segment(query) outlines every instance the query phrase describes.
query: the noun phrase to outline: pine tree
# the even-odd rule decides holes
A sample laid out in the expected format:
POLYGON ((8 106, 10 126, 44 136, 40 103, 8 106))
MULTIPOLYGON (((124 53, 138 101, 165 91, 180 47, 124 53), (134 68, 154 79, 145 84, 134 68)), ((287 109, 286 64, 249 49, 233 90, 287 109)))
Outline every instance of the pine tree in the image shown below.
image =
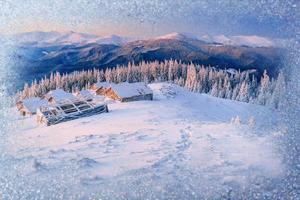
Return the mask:
POLYGON ((267 72, 268 71, 264 70, 263 77, 261 79, 261 83, 258 96, 257 100, 259 104, 264 105, 266 105, 267 101, 270 96, 270 79, 268 75, 267 76, 267 72))
POLYGON ((212 87, 211 92, 210 90, 210 95, 214 96, 215 97, 219 96, 218 95, 218 84, 216 81, 212 87))
POLYGON ((278 75, 276 82, 275 80, 275 85, 273 93, 272 91, 272 96, 270 100, 270 105, 274 108, 280 108, 282 104, 282 100, 283 101, 286 89, 286 86, 285 79, 282 72, 281 71, 278 75))
POLYGON ((88 88, 93 84, 100 81, 104 81, 118 83, 127 81, 130 82, 138 82, 142 81, 149 83, 159 81, 170 81, 186 88, 191 91, 208 93, 217 97, 266 105, 266 104, 276 108, 279 108, 285 92, 285 82, 283 74, 279 73, 277 79, 270 79, 265 70, 259 84, 257 79, 253 74, 251 78, 248 71, 244 72, 238 71, 229 75, 226 70, 216 69, 210 66, 206 67, 198 65, 192 63, 188 65, 174 60, 166 60, 162 62, 155 61, 151 62, 142 62, 138 64, 130 63, 127 65, 119 66, 112 68, 108 68, 104 70, 95 69, 84 71, 76 71, 69 74, 51 73, 49 77, 43 78, 39 81, 34 80, 31 85, 25 84, 23 90, 17 94, 22 99, 37 96, 41 97, 51 90, 61 88, 68 92, 88 88))
POLYGON ((190 64, 192 65, 189 65, 187 71, 187 75, 185 85, 185 87, 191 91, 195 91, 196 90, 197 80, 196 69, 194 64, 190 64))
POLYGON ((254 127, 256 122, 255 123, 255 118, 252 116, 251 116, 248 121, 248 125, 251 127, 254 127))
POLYGON ((249 102, 250 95, 249 94, 249 84, 245 81, 247 80, 244 80, 241 85, 237 98, 237 100, 245 102, 249 102))

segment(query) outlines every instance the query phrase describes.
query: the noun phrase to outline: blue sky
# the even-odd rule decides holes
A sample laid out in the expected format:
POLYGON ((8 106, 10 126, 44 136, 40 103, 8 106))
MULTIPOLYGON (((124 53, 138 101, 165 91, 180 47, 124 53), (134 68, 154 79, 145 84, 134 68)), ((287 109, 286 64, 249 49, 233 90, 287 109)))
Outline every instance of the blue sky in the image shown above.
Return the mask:
POLYGON ((69 30, 92 33, 102 35, 116 34, 143 37, 148 37, 160 35, 171 32, 188 32, 198 34, 252 35, 257 35, 271 37, 293 37, 297 34, 296 28, 299 24, 300 5, 299 0, 275 0, 265 1, 259 0, 255 1, 251 0, 166 0, 65 0, 51 0, 47 1, 35 0, 2 0, 0 4, 0 33, 11 33, 33 31, 37 30, 46 31, 64 31, 69 30))

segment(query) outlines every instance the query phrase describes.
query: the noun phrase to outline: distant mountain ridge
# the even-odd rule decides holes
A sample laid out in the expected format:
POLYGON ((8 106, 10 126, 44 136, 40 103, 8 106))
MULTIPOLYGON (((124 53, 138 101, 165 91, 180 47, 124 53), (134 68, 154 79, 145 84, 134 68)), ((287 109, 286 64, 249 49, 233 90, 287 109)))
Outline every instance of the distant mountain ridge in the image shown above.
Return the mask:
POLYGON ((248 36, 232 36, 218 35, 214 36, 204 35, 206 36, 202 36, 201 39, 208 42, 212 42, 219 43, 225 45, 240 46, 259 47, 274 47, 278 45, 273 41, 271 39, 254 35, 248 36))
MULTIPOLYGON (((73 44, 82 43, 86 44, 90 43, 122 45, 135 40, 134 38, 127 37, 115 35, 103 36, 85 33, 79 33, 72 31, 61 32, 55 31, 46 32, 40 31, 36 31, 34 32, 29 32, 14 34, 9 37, 19 44, 28 44, 32 43, 39 44, 73 44)), ((153 38, 151 39, 175 39, 180 40, 187 39, 201 40, 208 43, 217 43, 225 45, 239 46, 260 47, 273 47, 278 45, 275 41, 269 38, 253 35, 240 35, 236 36, 214 35, 205 35, 199 36, 189 33, 182 33, 175 32, 153 38)))
MULTIPOLYGON (((71 32, 62 33, 52 32, 39 32, 35 33, 26 33, 16 38, 18 46, 15 56, 16 63, 20 66, 15 66, 16 71, 27 81, 37 77, 37 79, 56 71, 66 73, 78 70, 97 68, 102 69, 119 65, 127 65, 129 62, 138 63, 142 61, 162 61, 170 59, 180 60, 186 63, 193 62, 193 63, 213 66, 217 68, 230 68, 238 70, 256 70, 259 77, 266 68, 271 76, 275 76, 282 64, 282 58, 284 54, 284 50, 276 47, 270 46, 269 40, 254 36, 252 37, 246 37, 249 45, 250 42, 258 43, 262 41, 263 46, 236 45, 224 37, 221 38, 223 42, 200 38, 191 34, 179 33, 173 33, 158 37, 141 40, 131 40, 125 37, 114 36, 102 37, 86 34, 71 32)), ((235 41, 241 42, 244 37, 233 37, 235 41)))
POLYGON ((155 39, 157 40, 162 39, 174 39, 178 40, 191 39, 199 40, 200 39, 196 36, 190 33, 182 33, 174 32, 172 33, 171 33, 164 35, 154 38, 155 39))
POLYGON ((47 32, 37 31, 35 32, 31 32, 16 34, 10 36, 11 39, 17 43, 15 44, 23 44, 40 45, 44 46, 44 45, 71 44, 87 44, 91 43, 106 44, 110 44, 121 45, 126 43, 132 40, 131 38, 127 37, 123 37, 115 35, 104 36, 100 36, 91 34, 83 33, 78 33, 73 31, 63 32, 59 32, 55 31, 47 32))

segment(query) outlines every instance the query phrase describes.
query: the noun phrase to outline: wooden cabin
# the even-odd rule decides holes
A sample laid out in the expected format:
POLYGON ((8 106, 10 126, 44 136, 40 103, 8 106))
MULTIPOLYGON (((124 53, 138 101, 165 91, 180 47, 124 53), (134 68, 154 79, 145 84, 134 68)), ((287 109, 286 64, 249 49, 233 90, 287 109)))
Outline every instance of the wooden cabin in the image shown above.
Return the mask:
POLYGON ((35 114, 36 114, 37 110, 40 106, 44 106, 48 104, 48 102, 46 100, 38 98, 39 97, 31 97, 33 98, 28 98, 17 102, 16 106, 22 116, 31 116, 35 114))
POLYGON ((131 83, 126 82, 117 84, 111 84, 104 82, 103 83, 99 83, 93 87, 97 90, 95 90, 96 94, 101 95, 103 95, 112 99, 122 101, 120 102, 125 102, 143 100, 153 100, 153 93, 151 89, 145 84, 141 82, 131 83))
POLYGON ((49 125, 52 125, 71 120, 102 113, 108 112, 108 108, 105 102, 98 100, 92 92, 87 90, 83 90, 75 94, 76 96, 70 93, 68 93, 60 89, 56 89, 58 90, 53 90, 47 93, 43 98, 49 102, 49 105, 39 107, 37 114, 37 119, 38 123, 49 125))
POLYGON ((83 117, 94 115, 106 112, 108 112, 108 108, 106 104, 105 103, 99 104, 97 104, 90 102, 78 99, 67 99, 62 103, 58 104, 54 104, 46 106, 41 106, 38 110, 37 115, 37 119, 38 123, 44 124, 48 126, 52 125, 71 120, 77 119, 83 117))

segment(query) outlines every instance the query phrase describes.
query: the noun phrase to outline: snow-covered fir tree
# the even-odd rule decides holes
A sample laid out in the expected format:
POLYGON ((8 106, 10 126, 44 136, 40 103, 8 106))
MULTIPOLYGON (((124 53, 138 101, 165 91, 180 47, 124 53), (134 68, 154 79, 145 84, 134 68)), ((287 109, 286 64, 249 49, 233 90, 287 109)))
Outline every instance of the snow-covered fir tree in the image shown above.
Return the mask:
POLYGON ((272 92, 271 98, 269 99, 269 103, 268 103, 271 107, 276 108, 280 108, 282 106, 285 93, 286 93, 286 86, 285 77, 283 76, 283 72, 279 72, 277 79, 273 85, 274 85, 274 88, 272 92))
POLYGON ((68 74, 52 73, 48 78, 46 77, 38 81, 34 80, 31 84, 25 84, 23 90, 18 93, 18 98, 21 99, 38 96, 40 97, 52 90, 60 88, 68 92, 72 92, 90 88, 94 83, 104 81, 117 83, 124 82, 137 82, 142 81, 148 83, 154 82, 169 81, 184 87, 194 92, 207 93, 213 96, 223 98, 266 105, 267 104, 275 108, 280 107, 280 102, 285 91, 285 80, 282 72, 280 72, 277 79, 270 80, 266 70, 263 75, 259 80, 255 75, 250 75, 249 71, 230 73, 226 70, 218 69, 209 66, 197 65, 192 63, 186 64, 176 60, 166 60, 162 62, 155 61, 151 62, 142 62, 138 64, 132 63, 112 68, 108 68, 104 70, 96 69, 84 71, 76 71, 68 74))
POLYGON ((268 99, 271 97, 270 94, 271 90, 270 89, 270 79, 268 75, 267 76, 267 71, 265 70, 263 74, 263 77, 261 79, 261 85, 260 83, 259 91, 257 99, 258 103, 264 105, 266 104, 268 99))

